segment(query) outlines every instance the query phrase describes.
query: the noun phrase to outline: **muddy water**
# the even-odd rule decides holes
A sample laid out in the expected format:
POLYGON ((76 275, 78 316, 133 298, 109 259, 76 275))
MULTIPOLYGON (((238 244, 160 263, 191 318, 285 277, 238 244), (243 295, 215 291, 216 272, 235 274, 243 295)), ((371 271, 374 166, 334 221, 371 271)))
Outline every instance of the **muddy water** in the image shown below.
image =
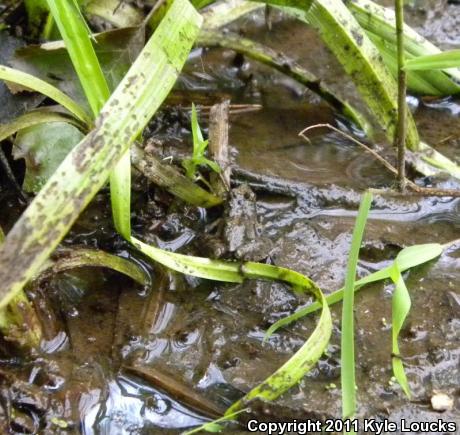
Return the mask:
MULTIPOLYGON (((297 298, 282 284, 253 281, 242 285, 219 284, 182 276, 159 268, 131 250, 113 233, 106 192, 101 192, 66 240, 64 244, 97 246, 143 263, 153 277, 154 287, 145 290, 112 273, 85 270, 57 277, 46 290, 59 319, 60 331, 43 343, 43 353, 37 358, 4 358, 1 377, 4 388, 2 410, 15 409, 10 421, 3 413, 4 431, 60 433, 59 424, 68 426, 61 432, 121 434, 148 433, 179 433, 182 429, 208 421, 213 406, 222 410, 273 372, 302 345, 316 323, 313 315, 274 335, 266 344, 261 343, 267 326, 310 301, 297 298), (191 392, 199 395, 200 406, 190 399, 191 392)), ((341 123, 326 105, 287 78, 226 51, 197 52, 181 81, 182 88, 207 94, 218 92, 231 96, 233 102, 258 103, 264 107, 259 111, 231 117, 230 135, 236 195, 249 185, 255 195, 243 195, 245 216, 227 210, 228 222, 221 222, 222 210, 205 211, 183 206, 139 179, 135 186, 133 230, 146 241, 178 252, 262 260, 291 268, 312 277, 327 293, 342 287, 352 230, 361 191, 369 186, 378 188, 393 185, 393 176, 346 139, 324 129, 312 130, 309 143, 297 135, 306 126, 321 123, 341 123), (230 251, 232 228, 256 224, 260 243, 246 236, 230 251)), ((460 254, 450 249, 437 260, 404 275, 412 298, 412 309, 401 338, 401 349, 414 397, 409 402, 391 380, 391 284, 381 283, 362 290, 356 298, 356 349, 359 416, 393 420, 459 420, 460 350, 460 254), (444 392, 457 400, 453 410, 439 415, 430 408, 430 397, 436 392, 444 392)), ((359 265, 360 277, 387 265, 401 248, 419 243, 436 242, 445 243, 460 237, 459 199, 375 197, 359 265)), ((333 308, 334 329, 330 347, 318 366, 276 404, 255 406, 254 413, 261 418, 281 420, 340 417, 340 365, 340 305, 333 308)), ((282 50, 288 48, 292 56, 308 65, 330 85, 358 101, 339 68, 311 31, 290 21, 275 19, 271 33, 267 33, 259 17, 245 24, 246 33, 282 50)), ((458 102, 414 103, 414 111, 423 137, 450 156, 458 157, 460 126, 458 102)), ((176 111, 165 111, 160 124, 153 122, 149 130, 175 144, 162 150, 165 155, 179 155, 189 148, 180 141, 189 137, 186 115, 176 111)), ((5 193, 2 199, 8 213, 2 214, 1 224, 8 228, 13 222, 17 204, 5 193)), ((458 188, 453 180, 422 179, 425 184, 458 188)), ((391 160, 393 154, 382 142, 380 151, 391 160)), ((460 46, 460 34, 455 41, 460 46)))

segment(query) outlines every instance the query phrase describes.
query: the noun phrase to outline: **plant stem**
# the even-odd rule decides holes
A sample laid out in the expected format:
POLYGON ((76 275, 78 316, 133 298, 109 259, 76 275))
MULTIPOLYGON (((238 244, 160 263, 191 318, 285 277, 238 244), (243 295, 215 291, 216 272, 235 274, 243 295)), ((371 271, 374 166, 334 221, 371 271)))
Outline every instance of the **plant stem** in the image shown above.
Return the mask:
POLYGON ((397 157, 398 183, 400 191, 404 192, 406 187, 405 168, 405 153, 406 131, 407 124, 406 119, 407 114, 406 99, 406 87, 407 77, 404 68, 405 55, 404 50, 404 21, 403 0, 395 0, 396 27, 397 45, 398 77, 398 118, 395 139, 395 145, 397 148, 397 157))
POLYGON ((342 419, 353 418, 356 411, 355 370, 354 329, 354 290, 355 286, 356 272, 360 249, 368 214, 371 206, 372 196, 371 192, 367 192, 363 195, 353 233, 351 247, 348 262, 343 297, 342 324, 341 343, 341 375, 342 397, 342 419))

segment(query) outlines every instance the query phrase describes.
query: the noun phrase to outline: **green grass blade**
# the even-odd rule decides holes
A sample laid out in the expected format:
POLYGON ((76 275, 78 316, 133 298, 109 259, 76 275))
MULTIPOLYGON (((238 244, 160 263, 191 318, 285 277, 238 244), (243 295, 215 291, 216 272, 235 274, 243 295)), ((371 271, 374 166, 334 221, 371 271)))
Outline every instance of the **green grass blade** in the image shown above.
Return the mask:
POLYGON ((202 19, 187 0, 176 0, 161 23, 103 109, 95 124, 95 129, 73 149, 13 227, 0 250, 0 307, 6 305, 36 273, 42 264, 64 236, 80 213, 106 181, 110 172, 156 111, 171 90, 197 36, 202 19))
MULTIPOLYGON (((385 133, 390 143, 392 143, 395 131, 397 107, 397 92, 395 80, 383 62, 377 49, 368 38, 365 32, 341 0, 266 0, 265 3, 281 6, 287 13, 295 16, 303 21, 307 22, 317 30, 323 40, 342 65, 344 69, 353 81, 370 110, 385 133)), ((407 127, 407 148, 414 151, 419 150, 419 138, 413 119, 409 115, 407 127)))
MULTIPOLYGON (((431 244, 416 245, 402 249, 398 254, 395 260, 398 264, 399 270, 402 272, 432 260, 442 254, 443 246, 437 243, 429 243, 431 244)), ((268 339, 276 330, 302 318, 303 317, 320 309, 321 305, 317 303, 312 304, 299 310, 294 313, 275 322, 266 332, 265 339, 268 339)), ((358 291, 368 284, 391 278, 390 273, 392 265, 390 265, 356 281, 354 291, 358 291)), ((328 305, 331 305, 341 301, 343 299, 344 287, 332 293, 326 297, 328 305)))
MULTIPOLYGON (((383 7, 369 0, 350 0, 347 5, 362 27, 367 30, 383 38, 394 46, 396 44, 395 17, 393 10, 383 7)), ((405 49, 407 53, 415 57, 441 53, 441 50, 418 33, 409 26, 404 24, 405 49)), ((460 81, 460 69, 450 69, 444 72, 456 80, 460 81)))
POLYGON ((48 5, 58 27, 60 33, 63 39, 84 91, 94 115, 96 117, 111 94, 97 58, 90 37, 89 30, 78 8, 78 4, 73 0, 47 0, 48 5))
POLYGON ((131 205, 131 162, 130 153, 128 149, 123 155, 119 162, 118 162, 110 176, 110 191, 111 203, 114 225, 117 231, 125 238, 129 240, 131 233, 131 215, 130 211, 131 205))
POLYGON ((36 110, 37 111, 32 111, 18 117, 9 123, 0 125, 0 142, 19 131, 26 128, 44 123, 53 122, 65 122, 73 124, 77 127, 82 128, 83 126, 75 121, 75 119, 60 113, 36 110))
POLYGON ((0 65, 0 79, 9 82, 14 83, 40 93, 46 96, 60 104, 72 113, 76 117, 88 126, 92 124, 92 120, 88 115, 75 101, 55 87, 48 83, 29 74, 23 72, 19 70, 0 65))
POLYGON ((407 397, 410 399, 411 395, 410 390, 404 368, 399 349, 398 340, 399 335, 411 307, 411 301, 410 296, 398 266, 398 262, 396 260, 390 270, 390 275, 395 287, 392 299, 392 366, 394 375, 407 397))
POLYGON ((38 281, 52 277, 59 273, 82 267, 101 267, 110 269, 116 271, 129 277, 143 286, 147 286, 151 284, 151 280, 147 272, 137 264, 127 259, 97 249, 77 248, 73 248, 68 251, 60 252, 58 257, 52 261, 48 261, 35 279, 38 281))
POLYGON ((342 419, 353 418, 356 411, 356 399, 354 336, 354 291, 357 265, 363 236, 368 214, 372 203, 372 193, 366 192, 363 196, 354 228, 348 262, 345 283, 343 301, 341 343, 341 374, 342 396, 342 419))
MULTIPOLYGON (((443 83, 437 83, 437 76, 434 77, 428 74, 409 72, 407 76, 409 90, 420 95, 440 96, 452 94, 459 90, 452 84, 448 87, 442 87, 443 83)), ((385 63, 394 76, 397 77, 397 60, 395 48, 384 41, 384 40, 368 31, 367 34, 371 40, 378 49, 382 56, 385 63)), ((410 60, 410 55, 405 54, 407 60, 410 60)))
POLYGON ((432 55, 421 56, 411 59, 406 62, 405 69, 412 71, 417 70, 435 70, 452 68, 456 67, 460 67, 460 50, 452 50, 441 53, 432 55))
POLYGON ((202 278, 220 281, 241 283, 246 279, 264 279, 281 281, 289 284, 299 290, 312 294, 320 304, 322 308, 321 316, 315 329, 300 350, 272 375, 229 408, 226 413, 227 418, 231 414, 245 407, 246 403, 255 398, 259 398, 263 400, 274 400, 302 379, 305 374, 314 366, 324 351, 329 341, 332 328, 332 322, 329 309, 323 294, 313 281, 302 275, 290 270, 270 265, 248 262, 242 264, 234 262, 215 260, 172 253, 150 246, 134 238, 131 238, 132 244, 149 257, 165 266, 182 273, 202 278))
MULTIPOLYGON (((72 0, 47 0, 49 6, 63 39, 88 101, 95 117, 98 116, 99 112, 110 96, 110 91, 93 47, 88 28, 76 2, 72 0)), ((112 210, 115 227, 125 238, 130 236, 130 219, 129 212, 131 189, 131 171, 130 154, 128 150, 123 155, 110 176, 111 198, 112 210)))
POLYGON ((169 268, 181 273, 191 275, 202 278, 218 281, 240 283, 244 281, 244 275, 240 269, 241 265, 236 262, 225 262, 217 260, 213 260, 206 258, 189 256, 180 254, 173 253, 148 245, 131 236, 131 241, 135 247, 155 261, 160 263, 169 268))

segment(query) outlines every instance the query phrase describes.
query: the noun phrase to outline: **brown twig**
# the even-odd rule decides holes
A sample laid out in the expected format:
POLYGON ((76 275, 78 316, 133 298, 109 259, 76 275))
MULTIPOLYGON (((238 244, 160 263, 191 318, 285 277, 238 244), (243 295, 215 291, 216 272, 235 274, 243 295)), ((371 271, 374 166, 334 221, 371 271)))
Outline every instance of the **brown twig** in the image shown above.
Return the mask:
POLYGON ((224 414, 225 410, 195 391, 189 386, 179 380, 177 374, 173 376, 160 371, 156 368, 152 367, 141 367, 134 365, 132 366, 123 366, 124 370, 141 378, 152 384, 153 386, 162 390, 174 398, 199 412, 212 418, 216 418, 220 417, 224 414))
POLYGON ((229 164, 229 151, 228 147, 229 137, 229 100, 224 100, 223 102, 213 105, 210 110, 209 131, 209 149, 211 156, 219 165, 222 171, 220 174, 212 174, 211 181, 219 194, 223 195, 230 190, 230 186, 231 168, 229 164))
MULTIPOLYGON (((397 176, 399 175, 398 170, 390 163, 376 152, 366 145, 352 136, 327 123, 323 123, 310 126, 301 131, 299 135, 309 142, 310 142, 309 138, 304 134, 309 131, 318 128, 327 128, 341 135, 364 149, 369 153, 392 173, 397 176)), ((427 188, 421 187, 405 177, 405 185, 411 190, 411 194, 415 195, 424 196, 456 197, 460 197, 460 190, 454 189, 447 189, 427 188)), ((406 192, 398 192, 391 190, 372 189, 373 192, 384 195, 399 196, 406 196, 406 192)))

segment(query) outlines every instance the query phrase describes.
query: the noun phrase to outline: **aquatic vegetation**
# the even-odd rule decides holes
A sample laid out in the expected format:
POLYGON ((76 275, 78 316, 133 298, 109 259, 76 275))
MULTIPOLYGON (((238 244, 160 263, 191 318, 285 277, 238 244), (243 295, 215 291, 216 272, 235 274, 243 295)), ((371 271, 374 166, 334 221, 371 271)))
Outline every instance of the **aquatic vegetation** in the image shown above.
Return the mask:
POLYGON ((192 102, 192 109, 191 122, 193 145, 193 154, 191 158, 184 159, 182 163, 183 166, 186 171, 186 176, 194 181, 197 177, 196 173, 197 169, 200 165, 207 166, 218 174, 221 170, 217 163, 205 157, 205 153, 207 149, 209 140, 204 140, 198 121, 197 113, 195 105, 192 102))
MULTIPOLYGON (((406 148, 413 152, 413 167, 425 176, 437 172, 438 167, 459 179, 459 165, 419 140, 417 128, 406 103, 406 70, 442 69, 407 76, 410 90, 435 96, 458 93, 458 72, 449 69, 458 65, 458 52, 443 53, 403 23, 402 1, 397 2, 396 19, 388 19, 389 11, 366 0, 354 0, 344 3, 338 0, 270 0, 263 2, 235 1, 230 5, 220 2, 201 14, 196 9, 215 2, 182 0, 166 1, 143 19, 130 8, 127 15, 113 19, 111 23, 120 26, 136 24, 140 32, 155 30, 131 65, 123 64, 109 79, 95 47, 108 34, 92 35, 76 0, 47 0, 48 10, 43 2, 28 2, 30 15, 46 15, 45 36, 57 28, 63 40, 45 48, 52 55, 65 48, 83 91, 86 102, 39 77, 16 68, 0 66, 0 77, 13 90, 31 90, 41 93, 61 106, 33 110, 0 127, 0 141, 15 135, 13 156, 26 159, 25 190, 38 193, 5 238, 0 227, 0 329, 6 337, 11 326, 22 322, 25 308, 33 313, 33 309, 24 292, 25 286, 64 271, 84 266, 106 267, 126 275, 145 287, 151 285, 149 275, 136 263, 100 250, 73 249, 58 260, 48 259, 84 209, 103 186, 110 180, 111 209, 115 228, 126 244, 157 263, 182 274, 220 282, 243 283, 249 280, 267 280, 286 284, 297 295, 311 295, 314 301, 308 306, 274 323, 266 332, 266 339, 279 328, 320 309, 320 314, 308 338, 277 370, 233 403, 222 417, 189 432, 222 430, 222 423, 236 419, 257 400, 272 402, 300 382, 319 361, 330 342, 333 328, 330 305, 343 300, 341 331, 341 350, 342 414, 344 419, 353 418, 356 412, 354 293, 370 283, 390 279, 394 285, 392 304, 391 360, 394 376, 408 398, 411 394, 399 347, 399 337, 411 307, 411 300, 402 272, 438 257, 446 246, 434 243, 403 248, 389 266, 356 280, 358 259, 372 196, 368 191, 362 198, 353 233, 344 288, 326 296, 315 282, 304 274, 266 262, 223 260, 175 253, 153 246, 133 235, 131 223, 132 165, 140 170, 142 174, 184 201, 202 207, 211 207, 224 203, 226 193, 207 191, 194 182, 201 180, 208 188, 212 184, 198 172, 201 165, 220 175, 222 170, 217 163, 206 156, 208 146, 199 124, 195 104, 191 107, 192 157, 181 160, 185 175, 172 165, 167 165, 146 154, 138 144, 143 130, 169 94, 194 46, 230 48, 281 72, 318 94, 336 111, 344 115, 372 139, 374 133, 369 121, 344 99, 334 93, 315 76, 282 53, 231 32, 223 34, 216 29, 249 12, 271 5, 315 29, 354 83, 379 127, 398 150, 398 180, 404 193, 406 148), (29 155, 35 158, 36 168, 28 161, 29 155)), ((32 315, 26 345, 30 348, 39 346, 41 331, 32 315)), ((88 13, 103 16, 115 2, 99 5, 91 1, 87 6, 88 13)))
POLYGON ((450 51, 428 55, 422 55, 418 57, 413 58, 407 61, 405 68, 410 71, 429 70, 443 70, 453 68, 460 68, 460 50, 452 50, 450 51))
POLYGON ((371 206, 372 196, 368 191, 363 196, 353 232, 352 241, 348 261, 343 298, 341 330, 341 374, 342 396, 342 416, 344 420, 353 418, 356 411, 356 384, 355 380, 354 321, 354 291, 358 258, 368 214, 371 206))

